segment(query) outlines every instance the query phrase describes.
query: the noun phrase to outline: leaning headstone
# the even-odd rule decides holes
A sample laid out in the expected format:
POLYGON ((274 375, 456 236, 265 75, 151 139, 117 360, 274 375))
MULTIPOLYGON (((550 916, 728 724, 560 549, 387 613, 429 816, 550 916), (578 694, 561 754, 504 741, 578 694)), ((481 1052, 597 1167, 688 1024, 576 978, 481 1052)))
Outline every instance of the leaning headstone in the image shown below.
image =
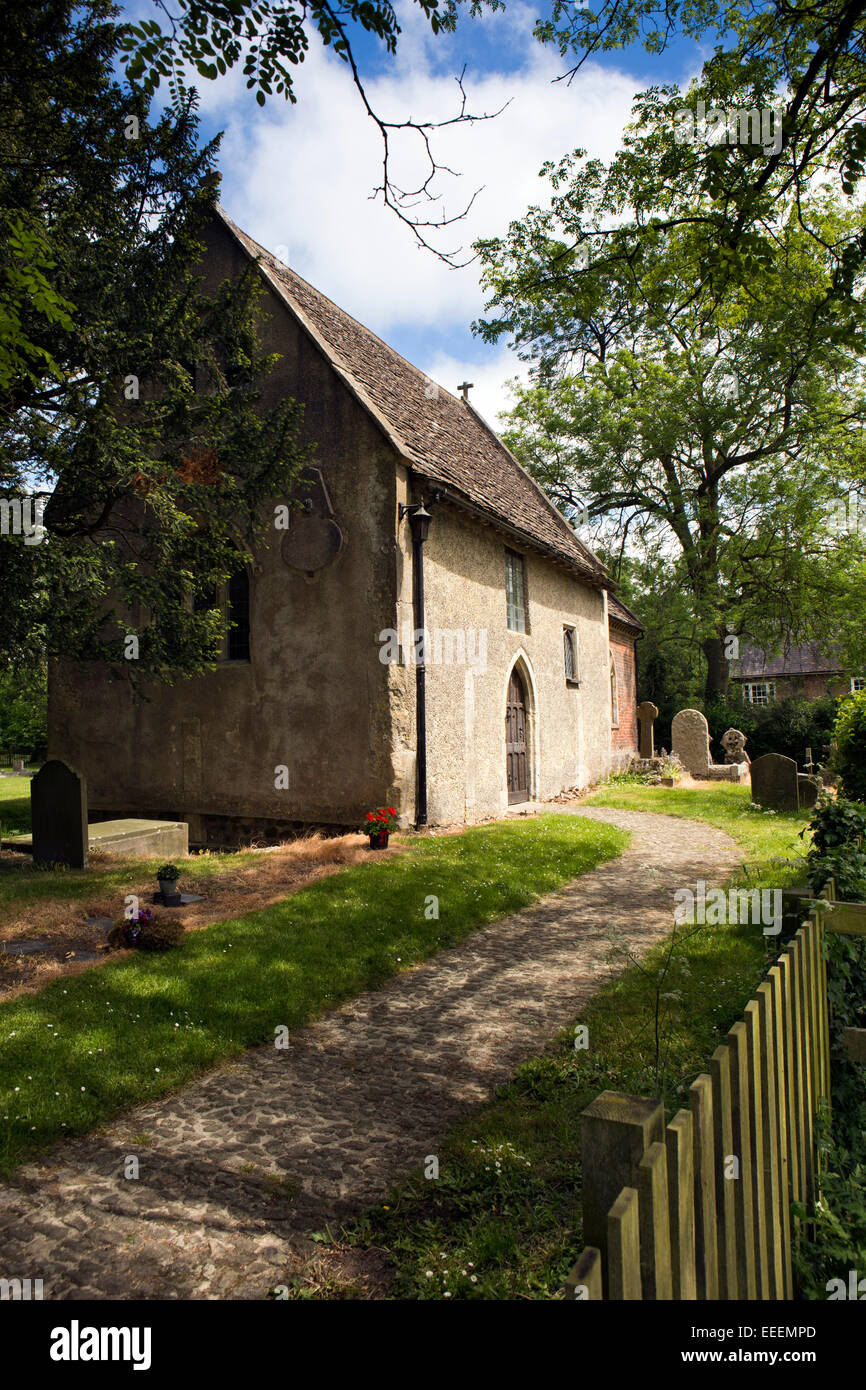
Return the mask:
POLYGON ((797 810, 799 806, 798 779, 797 765, 795 761, 782 755, 766 754, 752 762, 750 768, 753 801, 768 808, 779 810, 797 810))
POLYGON ((652 703, 645 700, 637 709, 636 713, 640 722, 639 749, 639 755, 641 759, 652 759, 654 755, 654 722, 659 713, 658 708, 652 703))
POLYGON ((706 777, 710 765, 709 738, 708 724, 702 712, 692 709, 687 709, 677 713, 672 722, 672 751, 691 775, 698 778, 706 777))
POLYGON ((88 866, 87 796, 85 779, 60 760, 52 759, 45 763, 30 782, 33 861, 50 864, 60 863, 79 868, 88 866))
POLYGON ((23 775, 25 764, 23 757, 12 757, 12 772, 16 775, 23 775))
POLYGON ((800 809, 806 809, 815 806, 821 787, 821 781, 819 777, 806 774, 798 773, 797 781, 799 804, 800 809))

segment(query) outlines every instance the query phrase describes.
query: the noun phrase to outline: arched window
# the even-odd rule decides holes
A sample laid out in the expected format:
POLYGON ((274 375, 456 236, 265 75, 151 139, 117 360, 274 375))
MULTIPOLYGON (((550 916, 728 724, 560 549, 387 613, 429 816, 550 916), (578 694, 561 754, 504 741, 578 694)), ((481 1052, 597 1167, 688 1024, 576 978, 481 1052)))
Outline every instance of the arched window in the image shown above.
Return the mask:
POLYGON ((248 571, 244 568, 231 577, 227 586, 227 625, 228 629, 227 650, 227 660, 232 661, 250 661, 250 588, 248 571))
POLYGON ((618 686, 616 666, 614 655, 611 649, 609 654, 610 660, 610 682, 611 704, 611 719, 612 727, 619 728, 619 715, 618 686))

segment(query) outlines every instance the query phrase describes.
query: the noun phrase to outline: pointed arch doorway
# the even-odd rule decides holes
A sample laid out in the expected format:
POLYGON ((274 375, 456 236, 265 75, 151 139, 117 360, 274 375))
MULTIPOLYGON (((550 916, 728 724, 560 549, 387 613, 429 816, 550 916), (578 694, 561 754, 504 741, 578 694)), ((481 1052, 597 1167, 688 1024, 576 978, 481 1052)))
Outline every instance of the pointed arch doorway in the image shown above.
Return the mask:
POLYGON ((508 803, 512 804, 529 800, 529 765, 527 739, 527 708, 526 689, 519 670, 515 666, 510 675, 507 695, 505 727, 506 759, 506 772, 508 803))

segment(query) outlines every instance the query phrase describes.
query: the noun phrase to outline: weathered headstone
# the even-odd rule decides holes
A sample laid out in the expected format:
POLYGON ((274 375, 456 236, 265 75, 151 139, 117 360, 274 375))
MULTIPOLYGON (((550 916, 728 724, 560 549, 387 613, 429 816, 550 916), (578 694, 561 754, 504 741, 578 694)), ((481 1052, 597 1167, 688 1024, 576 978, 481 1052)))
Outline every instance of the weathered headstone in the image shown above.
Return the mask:
POLYGON ((688 709, 677 712, 672 722, 672 750, 693 777, 706 777, 711 762, 709 748, 709 733, 707 721, 702 712, 692 709, 688 709))
POLYGON ((797 763, 793 760, 782 755, 770 753, 766 754, 752 762, 750 769, 753 801, 768 808, 779 810, 798 810, 799 804, 797 763))
POLYGON ((819 777, 807 774, 799 773, 797 779, 799 806, 801 810, 815 806, 821 787, 821 781, 819 777))
POLYGON ((749 763, 750 759, 745 750, 746 736, 739 729, 729 728, 721 738, 721 744, 725 751, 725 764, 749 763))
POLYGON ((24 772, 25 762, 23 757, 17 757, 13 756, 12 761, 12 772, 16 775, 22 775, 24 772))
POLYGON ((45 763, 30 782, 33 861, 50 864, 60 863, 79 868, 88 866, 87 794, 85 778, 59 760, 53 759, 45 763))
POLYGON ((650 759, 654 757, 654 722, 659 713, 658 708, 652 703, 645 700, 637 709, 636 713, 640 722, 639 747, 639 756, 643 759, 650 759))

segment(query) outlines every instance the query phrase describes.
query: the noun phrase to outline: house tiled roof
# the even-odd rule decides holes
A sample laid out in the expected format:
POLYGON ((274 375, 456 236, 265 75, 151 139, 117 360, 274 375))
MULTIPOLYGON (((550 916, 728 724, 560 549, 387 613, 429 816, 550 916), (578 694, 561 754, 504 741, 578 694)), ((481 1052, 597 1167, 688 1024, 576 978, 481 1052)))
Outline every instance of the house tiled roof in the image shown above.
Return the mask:
POLYGON ((731 677, 735 680, 748 680, 811 674, 834 674, 842 671, 843 667, 837 657, 820 649, 818 643, 807 643, 790 647, 779 655, 774 656, 759 648, 745 644, 741 648, 740 659, 731 662, 731 677))
POLYGON ((608 609, 609 619, 640 632, 645 630, 643 625, 636 616, 614 593, 608 593, 608 609))
POLYGON ((216 213, 250 256, 258 261, 267 281, 314 340, 362 404, 371 412, 411 468, 482 512, 556 560, 579 572, 587 582, 600 587, 610 587, 607 571, 590 549, 582 543, 551 501, 472 406, 442 388, 238 228, 220 207, 216 213))

